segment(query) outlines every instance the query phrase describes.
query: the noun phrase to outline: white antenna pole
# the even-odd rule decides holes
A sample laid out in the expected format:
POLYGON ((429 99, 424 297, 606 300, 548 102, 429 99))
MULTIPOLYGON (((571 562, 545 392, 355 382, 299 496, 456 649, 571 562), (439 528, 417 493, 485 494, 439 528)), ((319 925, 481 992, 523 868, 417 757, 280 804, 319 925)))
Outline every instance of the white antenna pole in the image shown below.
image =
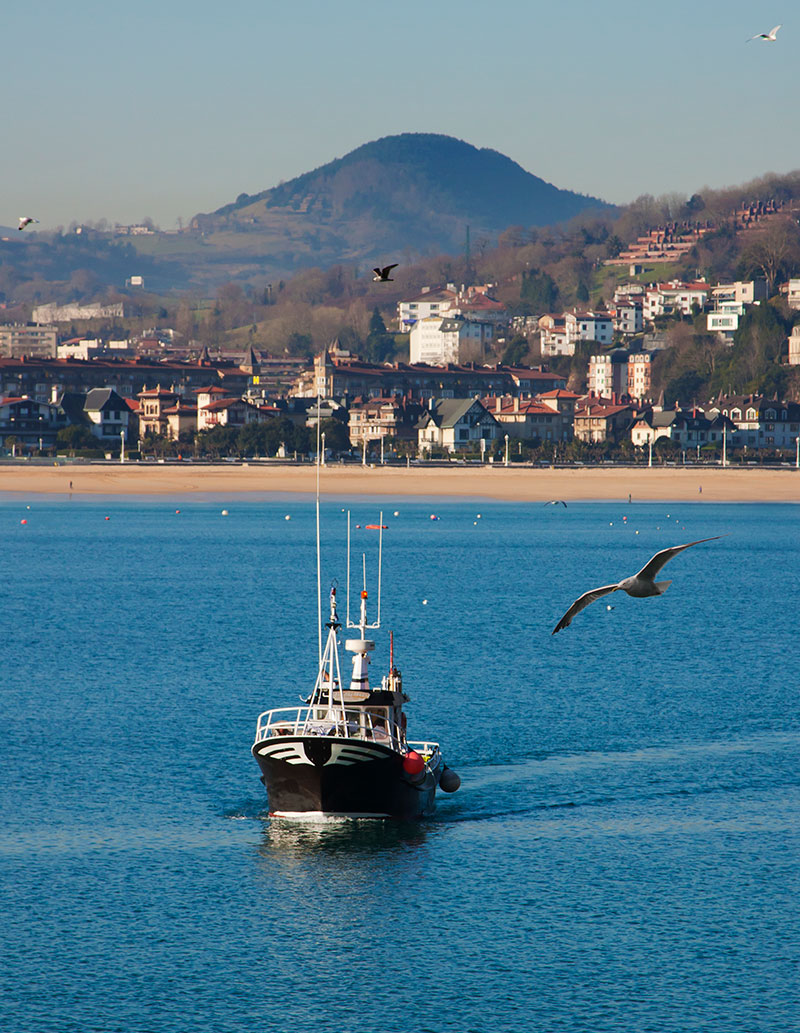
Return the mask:
POLYGON ((318 392, 317 421, 316 493, 316 532, 317 566, 318 612, 318 644, 319 662, 321 667, 323 655, 322 636, 321 576, 320 533, 320 423, 321 401, 320 395, 318 392))
POLYGON ((383 520, 383 514, 381 510, 379 521, 380 528, 379 531, 379 555, 378 578, 378 591, 377 614, 377 626, 380 627, 381 597, 381 584, 382 562, 382 542, 383 520))

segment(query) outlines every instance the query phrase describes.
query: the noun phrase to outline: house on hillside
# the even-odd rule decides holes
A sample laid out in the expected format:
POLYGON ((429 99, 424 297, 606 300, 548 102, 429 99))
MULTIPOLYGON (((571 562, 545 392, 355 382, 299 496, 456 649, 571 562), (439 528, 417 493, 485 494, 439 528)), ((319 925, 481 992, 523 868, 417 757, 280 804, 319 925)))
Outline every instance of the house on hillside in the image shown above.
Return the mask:
POLYGON ((481 442, 488 443, 498 440, 502 435, 501 426, 478 399, 442 399, 431 403, 430 408, 425 411, 417 423, 418 445, 420 452, 434 448, 442 448, 452 453, 463 451, 475 452, 481 449, 481 442))
POLYGON ((542 355, 574 355, 577 342, 596 342, 602 345, 610 345, 613 340, 613 322, 609 313, 605 312, 577 311, 566 312, 561 315, 545 314, 539 320, 541 348, 542 355))
POLYGON ((683 315, 691 315, 695 306, 701 310, 705 308, 710 289, 706 281, 701 281, 685 283, 677 280, 673 280, 647 289, 644 298, 644 318, 651 321, 657 317, 679 312, 683 315))
POLYGON ((398 325, 400 332, 408 332, 418 320, 445 314, 458 296, 454 284, 449 284, 447 288, 434 289, 424 288, 420 294, 398 303, 398 325))

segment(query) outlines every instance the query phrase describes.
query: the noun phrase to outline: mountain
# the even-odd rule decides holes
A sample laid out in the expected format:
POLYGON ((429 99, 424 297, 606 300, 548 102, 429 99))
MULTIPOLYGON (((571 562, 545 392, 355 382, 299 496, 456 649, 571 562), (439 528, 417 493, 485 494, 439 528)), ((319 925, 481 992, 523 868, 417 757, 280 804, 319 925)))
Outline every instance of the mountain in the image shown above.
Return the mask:
POLYGON ((462 251, 468 225, 474 241, 483 235, 492 238, 511 225, 546 225, 564 221, 588 209, 610 208, 601 200, 560 189, 530 173, 501 153, 440 134, 406 134, 385 137, 359 147, 345 156, 256 195, 243 194, 213 213, 194 216, 191 227, 203 234, 205 243, 244 253, 257 250, 264 264, 291 271, 302 266, 387 259, 393 256, 462 251))

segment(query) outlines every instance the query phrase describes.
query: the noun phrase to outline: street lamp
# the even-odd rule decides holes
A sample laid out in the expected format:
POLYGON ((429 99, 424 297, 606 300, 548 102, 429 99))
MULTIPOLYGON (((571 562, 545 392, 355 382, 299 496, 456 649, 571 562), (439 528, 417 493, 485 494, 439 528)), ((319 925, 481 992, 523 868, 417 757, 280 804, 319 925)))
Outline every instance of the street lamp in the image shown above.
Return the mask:
POLYGON ((723 440, 722 463, 722 467, 725 468, 727 464, 726 437, 726 431, 727 429, 725 424, 723 424, 723 440))
POLYGON ((648 467, 651 468, 652 466, 652 461, 653 443, 652 437, 648 439, 649 452, 648 457, 648 467))
POLYGON ((384 466, 384 435, 385 434, 381 433, 380 442, 380 464, 384 466))
POLYGON ((504 464, 507 468, 509 461, 509 435, 505 433, 505 451, 504 464))
POLYGON ((326 460, 325 441, 325 433, 324 430, 321 434, 321 465, 325 465, 326 460))
POLYGON ((486 441, 483 437, 480 439, 481 461, 483 462, 485 461, 486 441))
POLYGON ((120 431, 121 445, 120 461, 123 465, 125 461, 125 433, 124 429, 120 431))

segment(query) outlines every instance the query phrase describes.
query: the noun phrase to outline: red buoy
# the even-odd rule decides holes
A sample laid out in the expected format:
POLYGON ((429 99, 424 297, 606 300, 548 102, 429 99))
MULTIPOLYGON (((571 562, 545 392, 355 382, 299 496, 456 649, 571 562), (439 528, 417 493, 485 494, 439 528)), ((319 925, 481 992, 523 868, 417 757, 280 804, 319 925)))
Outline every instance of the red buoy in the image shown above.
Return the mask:
POLYGON ((410 750, 403 759, 403 767, 406 773, 410 775, 416 775, 421 773, 424 768, 425 764, 423 757, 414 750, 410 750))

